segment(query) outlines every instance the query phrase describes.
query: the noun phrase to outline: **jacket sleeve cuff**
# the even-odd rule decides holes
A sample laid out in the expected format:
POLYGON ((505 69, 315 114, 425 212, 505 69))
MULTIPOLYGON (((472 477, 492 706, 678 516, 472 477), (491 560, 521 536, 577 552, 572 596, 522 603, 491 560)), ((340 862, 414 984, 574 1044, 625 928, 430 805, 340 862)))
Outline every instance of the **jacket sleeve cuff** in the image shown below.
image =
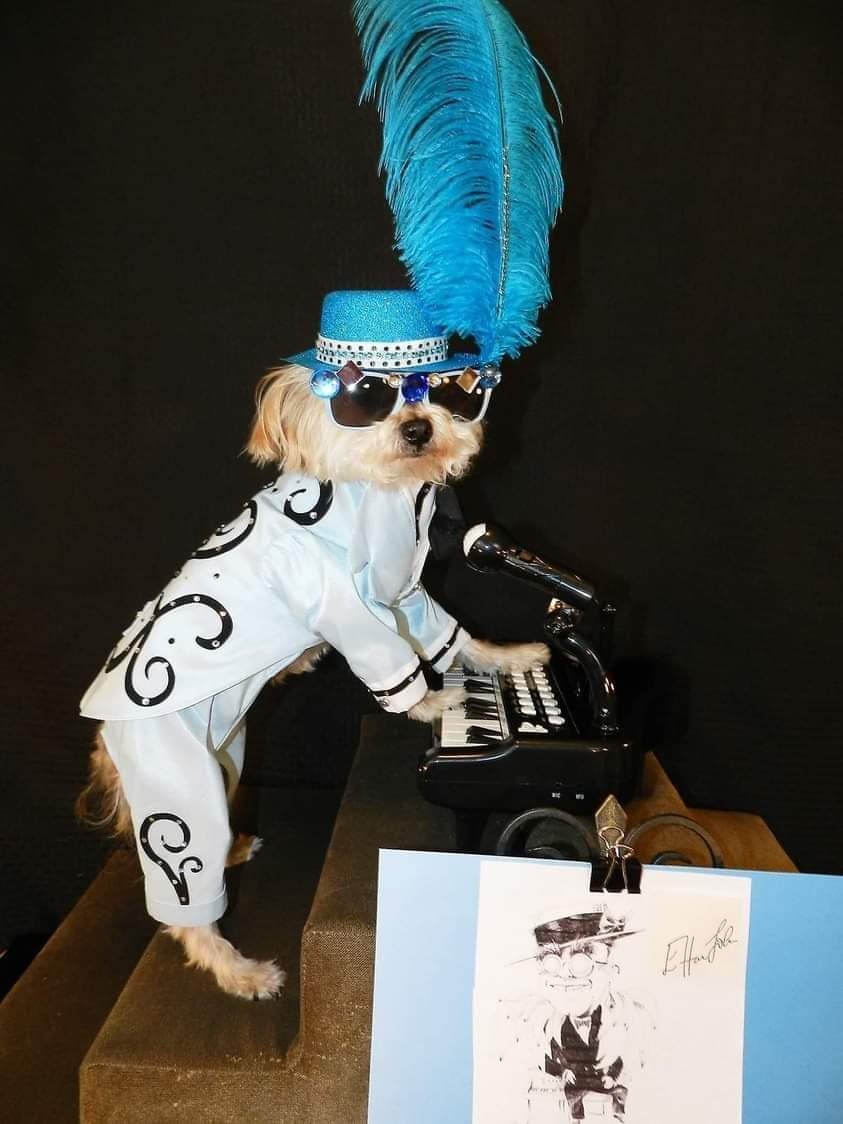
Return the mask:
POLYGON ((421 654, 425 660, 435 672, 441 673, 449 669, 459 652, 470 639, 470 635, 457 624, 452 624, 421 654))
POLYGON ((368 685, 370 692, 381 707, 389 713, 405 713, 423 698, 429 689, 421 665, 417 658, 414 666, 409 671, 405 668, 390 684, 385 681, 376 685, 368 685))

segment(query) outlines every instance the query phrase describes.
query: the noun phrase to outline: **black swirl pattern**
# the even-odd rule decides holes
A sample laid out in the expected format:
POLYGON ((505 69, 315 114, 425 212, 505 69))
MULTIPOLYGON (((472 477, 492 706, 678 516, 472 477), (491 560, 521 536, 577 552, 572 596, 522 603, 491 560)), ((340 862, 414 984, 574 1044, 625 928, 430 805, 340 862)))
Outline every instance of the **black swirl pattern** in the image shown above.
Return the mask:
POLYGON ((301 526, 313 526, 325 516, 330 509, 333 502, 334 489, 331 481, 318 482, 319 494, 314 505, 304 510, 298 510, 292 506, 292 499, 298 495, 305 494, 310 490, 306 487, 302 487, 291 492, 284 504, 283 514, 301 526))
POLYGON ((195 856, 185 856, 178 865, 178 875, 173 869, 165 857, 158 854, 149 839, 149 832, 154 824, 162 821, 172 823, 178 826, 183 834, 181 840, 174 844, 168 843, 162 834, 160 841, 162 847, 171 854, 179 854, 188 848, 192 834, 185 821, 175 814, 163 812, 150 815, 142 823, 139 832, 139 838, 141 846, 147 856, 162 869, 176 893, 180 904, 190 905, 190 896, 186 877, 185 866, 192 873, 199 873, 203 868, 202 860, 195 856))
POLYGON ((253 532, 257 518, 257 504, 255 500, 250 500, 245 504, 242 513, 228 524, 223 524, 218 527, 212 536, 205 540, 197 550, 190 556, 194 559, 215 558, 234 549, 242 543, 253 532), (223 538, 232 534, 236 534, 233 539, 209 545, 215 538, 223 538))
POLYGON ((429 481, 422 485, 417 494, 415 502, 415 517, 416 545, 420 542, 421 535, 420 520, 424 503, 427 496, 433 486, 429 481))
POLYGON ((149 658, 142 668, 144 676, 149 680, 151 670, 155 667, 162 668, 166 677, 166 682, 163 688, 155 694, 146 693, 136 688, 134 680, 136 666, 145 645, 157 621, 167 614, 187 604, 201 604, 215 613, 219 621, 219 629, 214 636, 195 636, 195 643, 203 649, 214 650, 223 645, 233 632, 233 623, 227 609, 216 599, 204 594, 186 594, 162 605, 163 594, 156 604, 151 617, 120 652, 115 649, 105 666, 105 674, 112 671, 130 656, 125 673, 124 684, 127 695, 136 705, 147 707, 154 706, 164 701, 173 691, 177 679, 171 662, 162 656, 155 655, 149 658))

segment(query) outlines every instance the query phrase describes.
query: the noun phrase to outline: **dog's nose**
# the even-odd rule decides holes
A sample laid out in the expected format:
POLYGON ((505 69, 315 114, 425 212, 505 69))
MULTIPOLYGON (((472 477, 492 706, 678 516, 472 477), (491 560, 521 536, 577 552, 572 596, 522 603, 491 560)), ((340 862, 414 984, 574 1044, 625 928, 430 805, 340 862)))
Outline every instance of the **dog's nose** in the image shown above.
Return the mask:
POLYGON ((419 449, 429 442, 433 432, 433 428, 429 420, 425 418, 414 418, 400 424, 401 434, 406 443, 414 448, 419 449))

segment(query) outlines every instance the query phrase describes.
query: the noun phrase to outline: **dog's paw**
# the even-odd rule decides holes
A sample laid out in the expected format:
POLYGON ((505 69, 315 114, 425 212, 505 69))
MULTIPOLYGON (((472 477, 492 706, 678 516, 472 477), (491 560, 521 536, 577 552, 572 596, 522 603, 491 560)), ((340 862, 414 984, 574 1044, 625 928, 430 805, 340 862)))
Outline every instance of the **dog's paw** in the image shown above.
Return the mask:
POLYGON ((232 842, 226 861, 226 866, 231 867, 250 861, 262 849, 263 841, 260 837, 239 833, 232 842))
POLYGON ((425 699, 435 699, 435 705, 439 714, 443 713, 445 710, 454 708, 459 706, 465 702, 467 698, 467 691, 462 687, 448 687, 433 692, 429 692, 425 699))
POLYGON ((258 961, 240 957, 236 964, 228 966, 226 970, 215 973, 220 987, 229 994, 251 1000, 263 1000, 277 997, 286 981, 286 973, 273 961, 258 961))
POLYGON ((450 687, 435 691, 428 691, 424 698, 407 712, 411 719, 422 722, 430 722, 442 715, 446 710, 457 707, 466 701, 467 695, 465 689, 461 687, 450 687))
POLYGON ((538 665, 546 664, 550 659, 550 649, 544 643, 497 644, 472 638, 463 648, 460 654, 460 658, 464 666, 470 670, 481 672, 498 671, 513 674, 522 673, 538 665))

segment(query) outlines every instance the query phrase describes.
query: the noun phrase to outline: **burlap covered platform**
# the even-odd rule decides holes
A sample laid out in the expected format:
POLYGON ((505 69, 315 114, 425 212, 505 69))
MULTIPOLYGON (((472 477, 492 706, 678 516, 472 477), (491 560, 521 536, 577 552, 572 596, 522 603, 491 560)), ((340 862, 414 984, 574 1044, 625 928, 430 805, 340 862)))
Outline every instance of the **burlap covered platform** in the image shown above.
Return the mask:
MULTIPOLYGON (((253 1122, 259 1124, 351 1124, 366 1120, 378 850, 382 847, 446 850, 454 847, 455 829, 452 813, 425 803, 416 793, 416 760, 430 737, 427 731, 402 719, 379 716, 365 719, 359 751, 328 843, 336 802, 334 793, 269 789, 248 792, 245 821, 266 839, 258 859, 232 874, 234 907, 225 927, 247 955, 277 957, 289 971, 289 984, 279 1002, 245 1003, 221 994, 207 975, 184 969, 179 949, 163 934, 155 932, 142 910, 142 889, 130 856, 117 853, 0 1008, 0 1072, 5 1101, 1 1117, 10 1124, 82 1120, 86 1124, 253 1122)), ((717 838, 731 867, 793 871, 794 866, 761 820, 748 814, 690 811, 717 838)), ((642 795, 628 807, 631 825, 658 812, 689 812, 656 760, 648 756, 642 795)), ((668 828, 647 834, 644 855, 678 848, 703 861, 687 833, 668 828)))

